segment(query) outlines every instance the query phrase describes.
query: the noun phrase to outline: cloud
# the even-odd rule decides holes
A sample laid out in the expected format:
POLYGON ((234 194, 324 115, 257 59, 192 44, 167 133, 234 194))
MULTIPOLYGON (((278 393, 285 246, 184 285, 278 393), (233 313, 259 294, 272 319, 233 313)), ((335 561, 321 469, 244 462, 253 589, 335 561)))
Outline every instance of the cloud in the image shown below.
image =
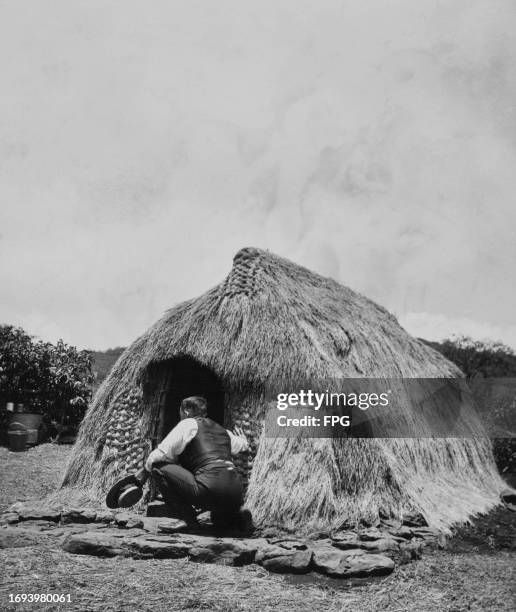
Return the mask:
POLYGON ((516 10, 511 0, 436 2, 326 2, 281 2, 219 3, 155 2, 152 11, 142 2, 108 3, 54 3, 52 11, 34 2, 30 12, 15 4, 1 5, 0 62, 4 86, 0 120, 1 281, 4 297, 0 317, 46 337, 58 334, 81 346, 103 347, 128 343, 174 303, 197 294, 219 281, 228 271, 234 251, 247 244, 268 248, 364 292, 403 318, 415 312, 471 322, 471 330, 487 324, 504 334, 514 323, 516 243, 515 175, 516 77, 516 10))

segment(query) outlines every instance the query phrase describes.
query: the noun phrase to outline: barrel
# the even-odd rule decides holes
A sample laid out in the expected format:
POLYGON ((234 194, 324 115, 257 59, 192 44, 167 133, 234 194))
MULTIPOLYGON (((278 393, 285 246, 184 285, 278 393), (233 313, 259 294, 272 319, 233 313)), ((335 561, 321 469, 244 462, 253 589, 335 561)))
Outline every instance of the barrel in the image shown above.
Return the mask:
POLYGON ((25 451, 27 446, 28 438, 28 433, 27 428, 22 424, 17 422, 13 422, 9 425, 8 434, 9 444, 10 450, 14 452, 18 452, 25 451))
POLYGON ((17 423, 23 425, 27 433, 27 443, 32 446, 36 445, 38 442, 38 435, 39 427, 42 421, 42 415, 40 414, 28 412, 14 412, 11 417, 11 422, 9 425, 9 429, 11 428, 11 424, 17 423))

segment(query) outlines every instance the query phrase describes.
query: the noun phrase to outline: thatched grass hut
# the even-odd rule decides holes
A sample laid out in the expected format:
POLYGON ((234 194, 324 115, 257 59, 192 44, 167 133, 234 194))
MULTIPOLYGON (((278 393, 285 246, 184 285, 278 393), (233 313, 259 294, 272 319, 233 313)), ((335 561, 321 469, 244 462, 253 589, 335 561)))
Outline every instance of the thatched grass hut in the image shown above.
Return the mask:
MULTIPOLYGON (((300 530, 338 528, 342 523, 376 519, 379 514, 397 516, 409 511, 421 511, 430 525, 446 530, 453 524, 495 506, 503 485, 495 466, 490 446, 473 414, 465 416, 471 424, 472 437, 449 439, 326 438, 276 439, 261 436, 265 404, 265 389, 276 386, 288 390, 300 380, 356 378, 434 378, 462 376, 458 369, 438 353, 409 335, 391 314, 372 301, 331 280, 263 250, 245 248, 237 253, 227 279, 197 298, 176 305, 124 352, 96 395, 86 415, 59 493, 62 499, 98 502, 119 471, 140 466, 150 448, 177 422, 179 401, 187 395, 204 394, 208 398, 212 417, 229 427, 242 426, 252 440, 252 451, 238 467, 250 476, 246 502, 258 523, 270 523, 300 530)), ((417 419, 414 406, 407 405, 407 414, 417 419)))

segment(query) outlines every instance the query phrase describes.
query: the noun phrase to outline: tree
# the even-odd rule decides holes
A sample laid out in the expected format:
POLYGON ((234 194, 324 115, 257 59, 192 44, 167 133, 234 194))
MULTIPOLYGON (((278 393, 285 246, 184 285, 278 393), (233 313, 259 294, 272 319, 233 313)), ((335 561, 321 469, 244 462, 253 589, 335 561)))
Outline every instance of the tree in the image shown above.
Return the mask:
POLYGON ((474 340, 466 336, 461 336, 453 339, 447 339, 440 343, 424 341, 442 354, 459 367, 468 378, 482 377, 489 378, 516 377, 516 353, 509 347, 500 342, 474 340))
POLYGON ((78 425, 82 419, 91 395, 91 387, 93 380, 91 354, 87 351, 82 351, 59 340, 56 345, 34 339, 22 329, 14 326, 5 325, 0 327, 0 393, 6 401, 27 404, 30 410, 44 414, 44 421, 59 435, 68 428, 72 429, 78 425))
POLYGON ((32 338, 22 329, 11 326, 0 326, 0 392, 10 400, 19 403, 25 403, 31 398, 32 390, 41 387, 45 377, 44 373, 48 350, 43 343, 34 343, 32 338))
POLYGON ((69 428, 73 428, 81 422, 87 407, 88 401, 91 397, 91 386, 94 381, 91 354, 87 351, 78 351, 76 347, 70 346, 59 340, 55 346, 50 351, 48 374, 48 386, 46 390, 47 404, 46 412, 59 433, 69 428))

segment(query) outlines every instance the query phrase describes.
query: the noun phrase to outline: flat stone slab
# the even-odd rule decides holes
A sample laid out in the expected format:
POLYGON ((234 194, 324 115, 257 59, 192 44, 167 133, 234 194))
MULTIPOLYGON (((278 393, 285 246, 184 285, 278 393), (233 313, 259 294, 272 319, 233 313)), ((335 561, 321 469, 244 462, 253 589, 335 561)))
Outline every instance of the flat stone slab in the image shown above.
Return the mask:
POLYGON ((18 523, 20 519, 18 514, 14 512, 6 512, 1 515, 0 520, 0 524, 13 524, 18 523))
MULTIPOLYGON (((21 522, 37 520, 44 520, 64 523, 81 523, 104 522, 111 522, 115 520, 116 514, 108 510, 100 509, 97 510, 88 508, 63 508, 46 506, 29 502, 18 502, 9 507, 8 511, 1 515, 2 522, 21 522)), ((125 513, 118 513, 121 515, 125 513)))
POLYGON ((57 522, 61 519, 61 510, 55 508, 39 506, 40 505, 33 505, 23 502, 17 502, 11 506, 6 514, 14 515, 18 515, 18 521, 35 520, 47 520, 57 522))
POLYGON ((86 554, 105 557, 122 556, 137 558, 178 558, 189 557, 193 560, 237 566, 253 563, 258 547, 265 541, 257 539, 220 538, 191 534, 154 535, 145 533, 133 536, 128 532, 116 529, 105 529, 75 534, 68 537, 62 545, 65 551, 75 554, 86 554))
MULTIPOLYGON (((60 519, 62 523, 91 523, 96 521, 97 515, 96 511, 88 509, 71 508, 60 512, 60 519)), ((26 518, 22 519, 26 521, 26 518)))
POLYGON ((188 524, 184 520, 172 518, 160 518, 157 524, 157 531, 164 533, 174 533, 183 532, 188 530, 188 524))
POLYGON ((269 571, 277 573, 284 573, 303 574, 309 572, 313 554, 313 551, 308 549, 302 550, 295 548, 284 548, 280 546, 272 544, 268 544, 258 550, 254 561, 269 571))
POLYGON ((388 532, 375 529, 370 529, 357 532, 349 532, 338 535, 332 538, 332 545, 341 550, 346 550, 361 549, 378 553, 390 551, 397 551, 400 547, 400 542, 405 542, 404 538, 392 534, 388 532))
POLYGON ((142 519, 132 514, 126 512, 122 512, 114 515, 114 521, 117 526, 122 528, 129 529, 141 529, 144 527, 144 523, 142 519))
POLYGON ((386 532, 397 538, 401 538, 407 540, 411 539, 414 535, 414 530, 407 526, 391 527, 387 526, 386 532))
POLYGON ((314 550, 313 563, 315 569, 328 576, 341 578, 364 577, 388 575, 394 570, 395 564, 393 560, 386 556, 377 554, 370 554, 361 549, 343 551, 332 548, 323 548, 314 550))

